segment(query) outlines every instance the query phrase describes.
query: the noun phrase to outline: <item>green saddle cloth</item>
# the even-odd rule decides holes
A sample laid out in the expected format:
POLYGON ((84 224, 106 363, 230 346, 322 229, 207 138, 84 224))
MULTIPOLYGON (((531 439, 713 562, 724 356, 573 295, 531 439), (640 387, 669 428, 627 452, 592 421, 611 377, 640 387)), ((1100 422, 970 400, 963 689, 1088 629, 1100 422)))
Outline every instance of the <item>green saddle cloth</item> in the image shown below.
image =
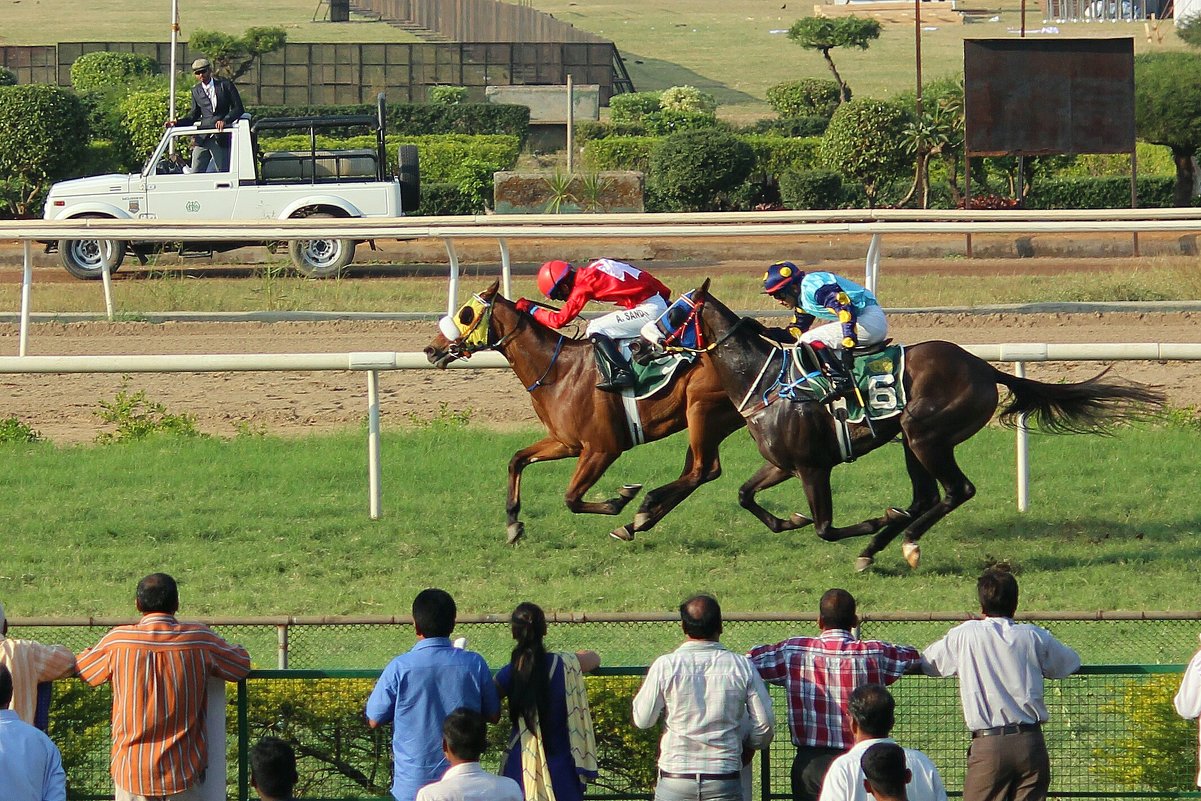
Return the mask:
MULTIPOLYGON (((845 397, 849 422, 860 423, 867 417, 873 420, 887 419, 901 413, 907 400, 903 380, 905 352, 902 345, 890 345, 879 352, 856 358, 853 373, 854 378, 864 402, 860 403, 858 397, 851 396, 845 397)), ((831 381, 823 374, 810 372, 806 377, 810 387, 817 396, 824 396, 829 390, 831 381)))
POLYGON ((635 361, 631 361, 631 366, 636 378, 636 384, 633 390, 634 399, 640 400, 650 396, 661 390, 669 384, 677 372, 683 365, 690 364, 696 359, 696 354, 686 353, 678 354, 663 354, 655 357, 645 364, 635 361))

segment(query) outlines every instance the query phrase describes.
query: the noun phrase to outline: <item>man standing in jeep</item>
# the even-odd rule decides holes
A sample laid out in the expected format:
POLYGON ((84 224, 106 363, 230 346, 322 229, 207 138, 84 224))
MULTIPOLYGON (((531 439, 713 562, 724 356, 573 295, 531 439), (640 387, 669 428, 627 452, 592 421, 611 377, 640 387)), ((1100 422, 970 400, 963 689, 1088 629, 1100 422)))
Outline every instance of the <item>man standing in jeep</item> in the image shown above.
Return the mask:
MULTIPOLYGON (((213 76, 211 62, 206 58, 198 58, 192 62, 192 71, 199 81, 191 89, 191 107, 187 116, 173 121, 168 125, 191 125, 198 124, 203 128, 215 128, 220 131, 240 118, 245 111, 237 89, 232 81, 213 76)), ((228 133, 198 135, 192 157, 192 172, 205 172, 209 167, 210 162, 214 163, 216 171, 227 172, 230 167, 230 137, 228 133)))

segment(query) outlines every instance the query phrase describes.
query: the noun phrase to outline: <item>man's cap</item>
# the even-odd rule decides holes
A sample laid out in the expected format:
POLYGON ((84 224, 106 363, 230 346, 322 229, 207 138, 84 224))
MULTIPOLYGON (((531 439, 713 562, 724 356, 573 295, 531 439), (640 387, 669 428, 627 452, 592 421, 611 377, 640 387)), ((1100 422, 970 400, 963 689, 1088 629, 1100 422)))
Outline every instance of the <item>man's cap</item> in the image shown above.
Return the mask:
POLYGON ((210 61, 206 58, 197 58, 192 63, 191 68, 194 73, 200 71, 207 69, 211 69, 212 66, 210 61))

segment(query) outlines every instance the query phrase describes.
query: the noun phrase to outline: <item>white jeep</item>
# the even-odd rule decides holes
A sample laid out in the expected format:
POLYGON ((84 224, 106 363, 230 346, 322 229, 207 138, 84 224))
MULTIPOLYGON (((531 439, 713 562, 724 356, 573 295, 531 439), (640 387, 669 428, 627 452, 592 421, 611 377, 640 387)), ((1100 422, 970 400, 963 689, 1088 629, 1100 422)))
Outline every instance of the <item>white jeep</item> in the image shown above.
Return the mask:
MULTIPOLYGON (((395 173, 389 167, 385 153, 385 119, 382 95, 375 115, 278 118, 251 121, 246 115, 226 130, 231 136, 230 171, 192 173, 179 155, 190 152, 191 137, 215 131, 188 126, 169 127, 139 174, 94 176, 53 184, 45 204, 44 219, 57 220, 89 217, 140 220, 253 220, 316 217, 398 217, 417 208, 420 188, 416 146, 401 145, 395 173), (331 129, 368 128, 376 134, 375 149, 323 151, 315 146, 317 132, 331 129), (257 134, 267 131, 306 132, 311 148, 302 151, 260 152, 257 134)), ((117 270, 128 251, 145 262, 147 253, 174 248, 182 254, 204 254, 257 244, 274 247, 276 243, 219 241, 170 243, 85 239, 47 243, 48 253, 57 247, 63 266, 78 279, 99 279, 105 260, 111 272, 117 270)), ((290 241, 288 247, 292 262, 301 274, 313 278, 338 276, 352 260, 357 242, 351 238, 290 241)))

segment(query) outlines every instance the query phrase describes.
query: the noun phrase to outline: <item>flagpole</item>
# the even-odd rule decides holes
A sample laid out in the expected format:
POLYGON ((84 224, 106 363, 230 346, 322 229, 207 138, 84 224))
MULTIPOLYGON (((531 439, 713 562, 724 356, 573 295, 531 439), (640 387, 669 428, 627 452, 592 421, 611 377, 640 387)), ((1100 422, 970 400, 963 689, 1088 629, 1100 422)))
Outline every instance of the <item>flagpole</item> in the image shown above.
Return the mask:
POLYGON ((171 0, 171 38, 170 43, 169 116, 170 121, 176 119, 176 86, 177 64, 177 48, 179 29, 178 0, 171 0))

